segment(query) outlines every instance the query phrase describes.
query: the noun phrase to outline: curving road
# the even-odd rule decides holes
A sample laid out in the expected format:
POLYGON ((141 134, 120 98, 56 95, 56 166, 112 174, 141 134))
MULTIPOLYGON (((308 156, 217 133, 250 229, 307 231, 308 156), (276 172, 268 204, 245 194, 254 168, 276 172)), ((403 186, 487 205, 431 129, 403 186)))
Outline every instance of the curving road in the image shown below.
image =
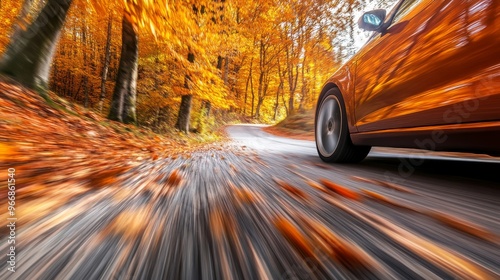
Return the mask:
MULTIPOLYGON (((492 159, 456 158, 436 154, 390 149, 375 149, 364 162, 356 165, 330 165, 322 163, 316 153, 314 142, 295 140, 273 136, 262 131, 261 126, 237 125, 226 128, 233 141, 223 145, 214 145, 188 156, 145 162, 105 188, 76 193, 61 206, 41 207, 59 197, 29 200, 20 205, 21 219, 17 237, 19 243, 16 272, 7 271, 6 262, 0 263, 0 279, 457 279, 500 279, 500 161, 492 159)), ((0 252, 8 252, 7 237, 0 239, 0 252)), ((71 190, 60 191, 67 197, 71 190)))

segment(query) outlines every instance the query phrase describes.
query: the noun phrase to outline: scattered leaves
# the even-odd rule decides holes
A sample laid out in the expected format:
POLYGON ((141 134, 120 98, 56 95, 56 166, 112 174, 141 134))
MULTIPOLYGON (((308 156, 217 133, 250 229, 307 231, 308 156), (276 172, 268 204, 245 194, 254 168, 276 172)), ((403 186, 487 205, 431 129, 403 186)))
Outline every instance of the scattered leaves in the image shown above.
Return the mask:
POLYGON ((346 198, 359 201, 360 199, 361 201, 361 196, 356 192, 347 188, 341 186, 325 179, 320 179, 321 184, 322 184, 327 188, 337 194, 346 198))
POLYGON ((291 194, 298 198, 305 199, 309 198, 308 197, 308 196, 305 192, 294 186, 282 180, 275 178, 272 179, 278 184, 278 185, 291 194))

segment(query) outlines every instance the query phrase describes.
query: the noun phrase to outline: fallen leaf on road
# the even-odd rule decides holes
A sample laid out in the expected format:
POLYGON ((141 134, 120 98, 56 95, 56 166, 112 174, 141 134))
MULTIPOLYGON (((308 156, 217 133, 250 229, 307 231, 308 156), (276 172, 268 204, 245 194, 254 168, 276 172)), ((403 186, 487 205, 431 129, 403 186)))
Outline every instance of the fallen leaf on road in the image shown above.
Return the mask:
POLYGON ((308 197, 306 193, 294 186, 282 180, 275 178, 273 178, 274 181, 285 190, 291 194, 298 198, 307 199, 308 197))
POLYGON ((426 212, 428 215, 442 223, 453 228, 481 239, 487 240, 494 243, 498 243, 500 241, 498 236, 494 234, 486 229, 478 225, 473 223, 447 214, 441 213, 435 211, 426 212))
POLYGON ((307 257, 311 257, 317 259, 315 255, 312 248, 311 241, 295 226, 289 221, 282 217, 278 217, 274 222, 275 225, 278 229, 293 246, 301 253, 307 257))
POLYGON ((179 186, 182 180, 182 178, 179 171, 176 169, 169 174, 169 175, 167 179, 167 185, 170 186, 175 187, 179 186))
POLYGON ((381 194, 371 191, 363 189, 361 191, 365 196, 366 197, 380 202, 388 205, 393 206, 407 210, 416 211, 418 210, 416 210, 407 206, 397 202, 381 194))
POLYGON ((326 187, 330 190, 339 195, 349 199, 356 200, 358 201, 362 199, 360 195, 356 192, 347 188, 341 186, 325 179, 320 179, 320 182, 326 187))

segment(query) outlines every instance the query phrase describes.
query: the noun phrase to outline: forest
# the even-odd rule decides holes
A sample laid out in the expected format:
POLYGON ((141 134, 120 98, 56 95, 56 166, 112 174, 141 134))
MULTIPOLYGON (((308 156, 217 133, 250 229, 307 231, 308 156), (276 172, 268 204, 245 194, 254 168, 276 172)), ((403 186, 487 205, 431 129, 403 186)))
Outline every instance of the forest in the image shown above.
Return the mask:
POLYGON ((258 0, 254 1, 232 0, 159 0, 112 0, 1 0, 0 5, 1 20, 0 51, 3 55, 0 64, 0 72, 43 94, 47 90, 110 119, 125 123, 133 123, 160 132, 176 129, 187 132, 194 129, 203 130, 206 123, 215 122, 219 117, 236 118, 266 123, 276 122, 295 112, 314 108, 322 83, 355 51, 355 44, 357 15, 374 1, 344 0, 258 0))

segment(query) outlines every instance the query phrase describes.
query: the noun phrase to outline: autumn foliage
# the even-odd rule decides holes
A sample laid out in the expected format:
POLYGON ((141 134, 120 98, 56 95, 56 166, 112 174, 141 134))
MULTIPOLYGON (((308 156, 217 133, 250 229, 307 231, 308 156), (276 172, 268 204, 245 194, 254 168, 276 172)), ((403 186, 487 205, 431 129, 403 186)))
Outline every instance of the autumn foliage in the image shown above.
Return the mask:
MULTIPOLYGON (((126 122, 133 122, 162 131, 178 126, 181 115, 187 110, 188 128, 201 131, 216 118, 223 116, 243 116, 265 122, 281 119, 295 111, 313 108, 323 82, 336 68, 349 51, 339 39, 353 40, 354 12, 363 8, 361 1, 323 1, 307 0, 251 1, 231 0, 133 1, 73 0, 65 18, 51 65, 48 88, 60 96, 107 116, 112 107, 134 106, 124 118, 109 115, 111 119, 126 122), (138 39, 138 59, 132 58, 121 67, 129 71, 125 84, 121 77, 120 60, 127 54, 123 52, 122 24, 129 23, 138 39), (128 97, 117 95, 117 78, 123 91, 132 91, 128 97), (127 99, 125 105, 111 102, 113 96, 117 99, 127 99), (189 96, 189 103, 179 109, 181 101, 189 96), (137 63, 137 71, 131 68, 130 63, 137 63)), ((1 3, 0 50, 5 50, 10 41, 16 40, 16 32, 26 30, 37 18, 47 2, 39 0, 11 1, 1 3)))

